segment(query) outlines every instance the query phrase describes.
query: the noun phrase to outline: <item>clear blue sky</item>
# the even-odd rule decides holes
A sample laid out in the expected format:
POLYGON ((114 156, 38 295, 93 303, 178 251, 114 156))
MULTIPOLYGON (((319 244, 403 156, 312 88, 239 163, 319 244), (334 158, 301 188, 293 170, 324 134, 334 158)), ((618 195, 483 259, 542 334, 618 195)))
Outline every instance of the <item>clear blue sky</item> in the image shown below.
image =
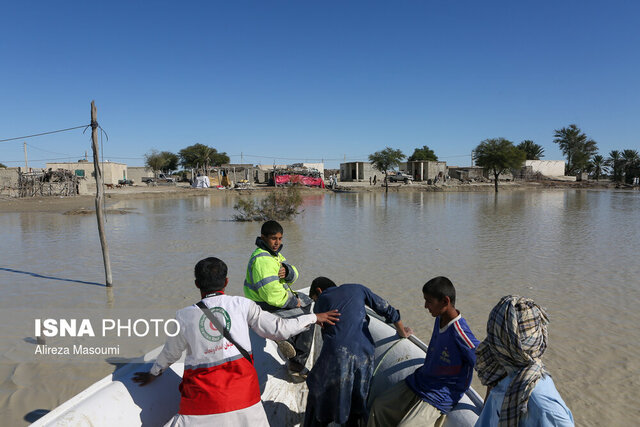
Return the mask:
MULTIPOLYGON (((575 123, 598 143, 602 155, 613 149, 640 148, 640 139, 635 125, 640 117, 640 6, 638 2, 548 1, 283 1, 122 2, 24 1, 11 0, 0 5, 0 139, 88 124, 91 99, 96 100, 99 122, 111 138, 104 146, 104 158, 142 166, 144 154, 153 148, 175 152, 198 141, 230 154, 232 162, 240 162, 241 151, 245 162, 266 164, 323 159, 328 167, 338 167, 338 159, 361 160, 388 145, 410 155, 415 147, 427 145, 451 165, 468 165, 470 152, 484 138, 505 137, 517 143, 528 138, 545 147, 546 159, 563 159, 553 140, 553 130, 575 123)), ((75 131, 27 140, 30 166, 43 167, 46 159, 70 157, 75 161, 90 149, 89 132, 75 131)), ((0 143, 0 162, 10 166, 23 165, 23 140, 0 143)))

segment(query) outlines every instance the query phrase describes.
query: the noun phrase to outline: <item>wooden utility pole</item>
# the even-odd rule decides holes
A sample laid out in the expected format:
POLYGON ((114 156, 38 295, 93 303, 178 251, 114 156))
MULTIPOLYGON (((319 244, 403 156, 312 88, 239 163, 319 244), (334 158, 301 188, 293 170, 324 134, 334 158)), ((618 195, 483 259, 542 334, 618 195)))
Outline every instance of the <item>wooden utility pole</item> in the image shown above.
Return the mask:
POLYGON ((96 185, 96 195, 95 204, 99 235, 102 248, 106 280, 106 287, 112 287, 112 277, 108 245, 106 239, 104 228, 103 194, 102 175, 99 162, 98 131, 97 112, 95 102, 91 101, 91 117, 92 139, 92 146, 96 185))
POLYGON ((25 167, 25 172, 29 172, 28 166, 27 155, 27 146, 25 141, 24 144, 24 149, 25 167))

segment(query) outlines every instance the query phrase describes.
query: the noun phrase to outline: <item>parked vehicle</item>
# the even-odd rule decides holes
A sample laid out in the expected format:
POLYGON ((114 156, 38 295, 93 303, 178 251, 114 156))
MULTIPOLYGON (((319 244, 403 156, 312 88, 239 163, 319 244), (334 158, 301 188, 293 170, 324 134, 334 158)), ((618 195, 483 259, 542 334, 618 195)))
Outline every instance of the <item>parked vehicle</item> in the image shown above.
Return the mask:
POLYGON ((398 172, 394 175, 388 175, 388 178, 389 182, 404 182, 405 184, 411 181, 413 181, 414 177, 410 175, 403 172, 398 172))
POLYGON ((167 175, 163 173, 159 173, 158 176, 158 182, 176 182, 176 180, 174 177, 167 175))
POLYGON ((159 173, 157 177, 158 178, 152 177, 142 177, 142 182, 147 184, 148 185, 156 185, 159 183, 176 183, 176 178, 171 176, 169 176, 163 173, 159 173))

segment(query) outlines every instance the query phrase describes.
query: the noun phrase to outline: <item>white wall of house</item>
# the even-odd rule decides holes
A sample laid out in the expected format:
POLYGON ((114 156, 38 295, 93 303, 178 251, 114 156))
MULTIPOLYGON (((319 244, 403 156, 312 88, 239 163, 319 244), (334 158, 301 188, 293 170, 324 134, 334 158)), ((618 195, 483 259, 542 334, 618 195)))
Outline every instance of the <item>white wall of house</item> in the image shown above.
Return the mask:
POLYGON ((532 172, 535 173, 539 172, 541 174, 545 176, 564 176, 565 168, 565 162, 562 160, 525 160, 525 167, 531 167, 532 172))

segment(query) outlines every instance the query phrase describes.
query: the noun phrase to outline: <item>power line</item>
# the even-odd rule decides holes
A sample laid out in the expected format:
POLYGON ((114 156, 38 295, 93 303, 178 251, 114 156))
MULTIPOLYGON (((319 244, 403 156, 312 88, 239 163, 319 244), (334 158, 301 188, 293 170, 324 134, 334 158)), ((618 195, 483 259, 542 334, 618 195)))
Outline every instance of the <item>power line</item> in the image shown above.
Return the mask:
MULTIPOLYGON (((266 156, 247 154, 229 154, 228 157, 249 157, 262 158, 274 160, 300 160, 323 161, 337 161, 344 160, 344 157, 338 158, 328 158, 324 157, 320 158, 302 157, 298 158, 293 158, 274 156, 266 156)), ((359 157, 349 157, 348 160, 363 160, 359 157)))
MULTIPOLYGON (((57 158, 37 159, 30 159, 30 162, 48 161, 57 160, 67 160, 78 159, 78 157, 84 157, 82 156, 78 156, 76 157, 69 157, 57 158)), ((23 160, 19 160, 7 161, 3 160, 3 163, 24 163, 24 158, 23 160)))
POLYGON ((0 142, 4 142, 23 139, 35 137, 45 135, 63 132, 82 128, 85 128, 91 125, 82 125, 84 126, 80 126, 69 128, 52 131, 45 132, 36 134, 17 137, 4 139, 1 139, 0 142))
POLYGON ((52 152, 54 151, 45 150, 38 147, 34 146, 30 144, 25 144, 29 147, 43 152, 54 154, 62 155, 67 156, 71 156, 70 154, 66 153, 52 152))

